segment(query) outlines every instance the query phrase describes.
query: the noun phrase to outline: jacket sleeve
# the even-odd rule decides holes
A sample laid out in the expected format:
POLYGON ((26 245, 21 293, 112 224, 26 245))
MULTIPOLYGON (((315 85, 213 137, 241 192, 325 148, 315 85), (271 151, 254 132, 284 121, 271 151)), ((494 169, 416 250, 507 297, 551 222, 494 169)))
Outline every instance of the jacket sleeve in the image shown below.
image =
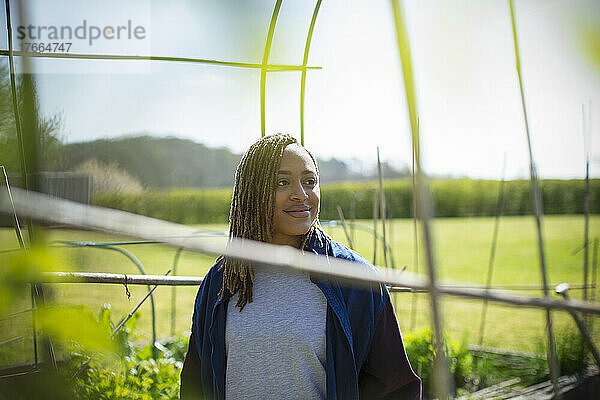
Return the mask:
POLYGON ((392 304, 388 295, 385 305, 375 329, 374 335, 371 341, 370 348, 359 374, 359 382, 360 398, 371 399, 421 399, 421 380, 413 371, 407 357, 396 318, 392 304))
POLYGON ((196 348, 194 336, 191 333, 189 342, 188 351, 185 358, 181 374, 180 399, 182 400, 203 399, 201 380, 201 365, 199 356, 196 348))
POLYGON ((183 400, 192 400, 204 398, 204 392, 202 364, 202 359, 198 350, 203 348, 203 340, 207 316, 206 312, 212 276, 214 272, 219 265, 218 261, 205 276, 200 286, 195 300, 194 311, 192 319, 192 326, 188 349, 184 362, 180 378, 181 383, 180 388, 180 398, 183 400))

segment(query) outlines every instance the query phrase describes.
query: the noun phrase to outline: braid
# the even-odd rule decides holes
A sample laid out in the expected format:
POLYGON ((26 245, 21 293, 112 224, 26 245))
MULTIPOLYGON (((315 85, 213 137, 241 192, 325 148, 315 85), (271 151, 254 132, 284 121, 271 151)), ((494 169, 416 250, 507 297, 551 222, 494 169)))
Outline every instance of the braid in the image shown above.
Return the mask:
MULTIPOLYGON (((229 238, 242 238, 265 242, 269 242, 274 233, 273 219, 274 209, 274 195, 277 183, 277 176, 282 156, 286 146, 298 142, 291 136, 284 133, 264 137, 252 145, 244 155, 237 167, 231 205, 229 222, 230 226, 229 238)), ((251 263, 244 260, 238 260, 225 257, 222 268, 224 272, 223 279, 223 286, 219 294, 221 299, 226 290, 233 294, 238 293, 238 300, 236 306, 242 309, 248 303, 252 302, 254 277, 251 263)), ((301 248, 307 249, 309 245, 309 238, 318 231, 324 234, 317 217, 308 232, 304 235, 301 248)), ((309 153, 314 162, 318 172, 316 161, 313 156, 309 153)))

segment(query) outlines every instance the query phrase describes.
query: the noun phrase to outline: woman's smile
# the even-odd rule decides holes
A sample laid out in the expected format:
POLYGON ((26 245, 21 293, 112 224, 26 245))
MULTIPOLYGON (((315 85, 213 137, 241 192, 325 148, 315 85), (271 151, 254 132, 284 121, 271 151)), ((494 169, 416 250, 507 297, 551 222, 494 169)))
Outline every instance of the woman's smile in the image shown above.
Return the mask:
POLYGON ((295 218, 306 218, 310 217, 310 207, 304 206, 297 206, 282 210, 289 215, 295 218))

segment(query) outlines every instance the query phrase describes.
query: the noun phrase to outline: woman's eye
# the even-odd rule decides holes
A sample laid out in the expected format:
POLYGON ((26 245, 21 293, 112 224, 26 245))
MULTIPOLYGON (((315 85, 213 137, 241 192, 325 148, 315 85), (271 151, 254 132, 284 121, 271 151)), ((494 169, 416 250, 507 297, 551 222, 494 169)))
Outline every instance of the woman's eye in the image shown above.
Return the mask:
POLYGON ((284 186, 288 184, 286 183, 288 183, 286 179, 280 179, 279 181, 278 179, 277 185, 280 186, 284 186))
POLYGON ((305 184, 313 186, 316 185, 316 181, 317 182, 315 178, 309 178, 305 180, 305 184))

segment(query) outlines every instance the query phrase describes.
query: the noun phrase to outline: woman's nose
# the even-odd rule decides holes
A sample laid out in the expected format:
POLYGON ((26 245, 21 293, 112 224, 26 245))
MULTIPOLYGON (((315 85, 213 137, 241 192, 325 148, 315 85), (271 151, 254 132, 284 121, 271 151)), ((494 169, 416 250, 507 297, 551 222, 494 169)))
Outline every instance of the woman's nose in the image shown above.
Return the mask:
POLYGON ((299 201, 303 201, 308 198, 308 196, 301 182, 298 182, 292 186, 292 191, 289 197, 293 200, 299 201))

